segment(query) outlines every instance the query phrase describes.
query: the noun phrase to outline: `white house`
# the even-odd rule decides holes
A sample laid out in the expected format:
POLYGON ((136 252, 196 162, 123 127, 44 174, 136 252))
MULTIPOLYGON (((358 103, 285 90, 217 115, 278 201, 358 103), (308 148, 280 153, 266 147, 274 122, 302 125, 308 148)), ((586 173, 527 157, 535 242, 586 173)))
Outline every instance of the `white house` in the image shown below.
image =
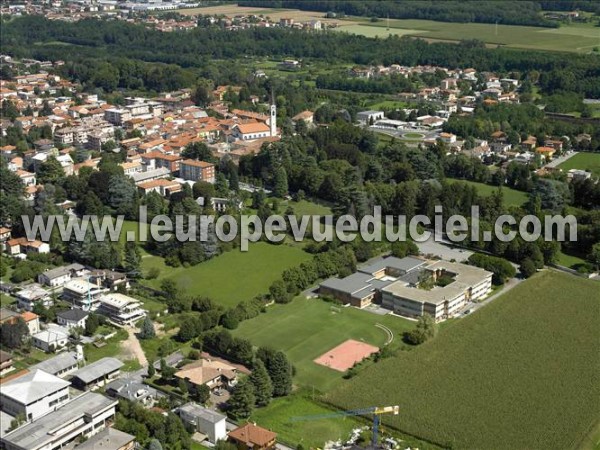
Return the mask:
POLYGON ((23 414, 27 420, 34 420, 54 410, 69 400, 69 389, 70 383, 55 376, 41 370, 35 370, 3 384, 0 393, 0 409, 11 416, 15 416, 19 414, 23 414))
POLYGON ((41 284, 53 287, 57 287, 62 286, 72 279, 74 277, 82 276, 86 271, 85 267, 80 264, 74 263, 69 265, 48 270, 38 275, 38 282, 41 284))
POLYGON ((48 292, 36 283, 32 283, 16 293, 18 303, 18 307, 27 311, 32 311, 35 304, 40 304, 46 308, 52 305, 53 302, 48 292))
POLYGON ((201 433, 207 436, 209 441, 214 444, 219 440, 227 440, 226 417, 216 412, 191 402, 180 406, 177 411, 183 422, 190 424, 195 428, 197 432, 201 433))
POLYGON ((64 311, 58 312, 56 315, 58 324, 70 330, 72 328, 84 328, 89 314, 87 312, 80 309, 72 309, 64 311))
POLYGON ((361 123, 365 124, 369 124, 378 120, 381 120, 385 118, 385 115, 383 111, 378 111, 371 110, 367 111, 358 112, 356 115, 357 120, 361 123))
POLYGON ((132 325, 146 316, 146 311, 141 308, 142 304, 137 299, 118 293, 111 293, 101 297, 99 300, 100 304, 98 312, 107 316, 112 321, 122 325, 132 325))
POLYGON ((66 346, 69 339, 69 333, 67 329, 59 326, 50 326, 45 330, 34 335, 32 341, 34 346, 46 352, 50 352, 58 350, 66 346))

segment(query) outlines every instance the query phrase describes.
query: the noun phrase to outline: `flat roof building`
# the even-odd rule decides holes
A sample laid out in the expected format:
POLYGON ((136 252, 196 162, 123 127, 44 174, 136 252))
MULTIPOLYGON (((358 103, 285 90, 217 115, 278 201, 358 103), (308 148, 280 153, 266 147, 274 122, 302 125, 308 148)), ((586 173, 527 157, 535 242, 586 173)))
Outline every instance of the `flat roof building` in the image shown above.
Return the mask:
POLYGON ((12 416, 23 414, 27 420, 34 420, 47 414, 65 403, 69 398, 69 389, 70 383, 46 372, 42 370, 37 369, 2 384, 0 391, 0 409, 6 413, 12 416))
POLYGON ((86 392, 52 412, 30 423, 20 427, 0 438, 0 442, 5 450, 35 450, 58 449, 82 437, 90 437, 101 431, 114 419, 117 402, 97 393, 86 392))
POLYGON ((71 379, 72 384, 77 388, 83 390, 91 389, 96 386, 102 386, 119 375, 121 367, 125 364, 119 360, 111 357, 104 357, 74 372, 71 379))

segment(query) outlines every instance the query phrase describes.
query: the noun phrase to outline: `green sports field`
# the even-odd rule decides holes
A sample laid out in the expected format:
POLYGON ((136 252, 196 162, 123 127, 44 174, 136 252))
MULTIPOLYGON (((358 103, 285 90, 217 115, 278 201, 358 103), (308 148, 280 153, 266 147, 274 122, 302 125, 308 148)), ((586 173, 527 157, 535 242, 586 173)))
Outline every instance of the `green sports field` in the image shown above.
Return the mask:
POLYGON ((380 347, 387 341, 387 333, 374 325, 379 323, 388 327, 394 333, 394 340, 391 345, 395 348, 401 345, 402 332, 412 329, 415 323, 398 317, 378 315, 353 308, 341 308, 339 312, 332 312, 330 304, 318 299, 307 299, 299 297, 289 304, 269 307, 268 312, 250 320, 242 322, 234 332, 235 336, 247 338, 256 346, 268 346, 284 351, 297 369, 295 380, 296 384, 325 391, 341 381, 343 373, 314 363, 314 359, 348 339, 355 339, 380 347))
MULTIPOLYGON (((527 193, 506 187, 502 187, 502 189, 505 205, 522 206, 528 199, 527 193)), ((475 187, 479 195, 486 196, 492 195, 498 188, 498 187, 471 181, 447 178, 446 181, 451 183, 458 182, 462 182, 475 187)))
POLYGON ((598 400, 600 396, 600 355, 597 350, 600 339, 600 283, 559 272, 547 270, 522 283, 473 314, 442 329, 436 338, 409 352, 405 352, 367 368, 348 382, 341 385, 326 398, 341 409, 349 409, 374 404, 400 404, 400 415, 394 418, 384 418, 383 422, 409 433, 452 448, 506 449, 568 449, 582 447, 585 435, 593 435, 600 418, 598 400))
POLYGON ((389 30, 385 20, 374 23, 366 21, 357 24, 355 19, 348 25, 338 27, 336 30, 364 35, 368 37, 385 37, 391 34, 401 36, 408 35, 431 40, 454 41, 476 39, 492 45, 499 45, 511 47, 544 50, 578 52, 590 52, 595 47, 600 45, 600 29, 591 25, 571 25, 558 28, 549 28, 522 26, 473 23, 455 23, 410 19, 389 21, 389 30))
POLYGON ((296 266, 312 257, 296 246, 284 245, 273 245, 262 242, 258 242, 250 245, 248 252, 241 252, 238 248, 220 255, 210 260, 188 268, 181 267, 175 268, 165 265, 163 257, 144 255, 142 261, 142 270, 146 273, 152 266, 160 269, 160 276, 154 280, 144 281, 150 286, 158 289, 163 279, 173 279, 187 294, 197 296, 206 296, 227 307, 235 306, 241 301, 250 299, 259 294, 267 293, 270 285, 279 278, 285 269, 296 266))
POLYGON ((566 161, 559 165, 559 168, 565 171, 572 169, 577 169, 590 171, 596 176, 600 177, 600 153, 578 153, 570 158, 566 161))

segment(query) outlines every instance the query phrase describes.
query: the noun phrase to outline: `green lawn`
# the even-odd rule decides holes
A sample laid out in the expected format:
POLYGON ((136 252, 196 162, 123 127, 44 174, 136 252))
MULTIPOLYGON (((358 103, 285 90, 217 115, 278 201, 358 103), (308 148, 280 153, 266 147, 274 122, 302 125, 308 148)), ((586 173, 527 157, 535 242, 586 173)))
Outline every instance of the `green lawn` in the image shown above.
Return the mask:
POLYGON ((87 364, 93 362, 105 357, 115 357, 122 360, 126 365, 121 370, 128 371, 140 369, 140 366, 137 360, 131 360, 120 357, 122 349, 121 348, 121 342, 127 339, 128 333, 122 329, 112 329, 111 332, 116 332, 116 335, 106 340, 106 344, 101 347, 96 347, 92 344, 86 344, 84 347, 84 353, 87 364))
POLYGON ((391 316, 382 316, 352 308, 342 308, 340 313, 331 312, 331 304, 318 299, 306 299, 300 296, 288 305, 272 305, 266 313, 241 323, 238 329, 233 332, 235 336, 247 338, 256 346, 268 346, 284 351, 296 368, 295 384, 324 391, 341 382, 343 373, 316 364, 312 361, 332 348, 349 339, 362 340, 373 345, 382 346, 385 342, 387 337, 384 331, 374 325, 378 323, 386 325, 394 334, 393 348, 401 346, 402 333, 412 328, 414 322, 391 316))
POLYGON ((599 283, 548 269, 517 286, 477 312, 442 329, 436 338, 409 352, 404 352, 369 367, 331 393, 326 399, 344 409, 376 405, 399 404, 400 416, 383 418, 383 423, 451 448, 506 449, 566 449, 578 447, 600 420, 598 401, 600 397, 600 357, 597 344, 600 340, 600 292, 599 283))
POLYGON ((292 421, 291 417, 326 414, 336 411, 310 400, 310 392, 299 392, 286 397, 275 399, 266 407, 255 410, 249 420, 278 433, 278 441, 294 446, 301 444, 306 448, 315 448, 322 447, 327 440, 346 440, 350 435, 351 430, 364 424, 354 418, 336 418, 320 420, 300 421, 292 421))
POLYGON ((145 273, 152 267, 160 268, 160 275, 158 279, 145 281, 151 287, 160 288, 161 281, 168 278, 176 281, 180 288, 190 295, 203 296, 208 296, 216 302, 229 307, 237 305, 240 301, 250 299, 259 294, 267 293, 269 286, 280 277, 282 272, 287 268, 296 266, 312 257, 296 246, 282 245, 273 245, 261 242, 250 245, 249 251, 245 252, 235 249, 192 267, 186 268, 182 267, 174 268, 165 265, 164 259, 156 256, 145 255, 142 260, 142 268, 145 273))
POLYGON ((586 261, 584 259, 577 256, 566 254, 561 251, 558 255, 557 264, 570 268, 575 269, 580 265, 585 264, 586 261))
MULTIPOLYGON (((521 206, 529 199, 527 193, 506 187, 502 187, 504 202, 506 205, 521 206)), ((475 187, 480 195, 484 196, 488 196, 494 193, 498 188, 498 187, 476 182, 466 180, 462 180, 447 178, 446 181, 452 183, 459 181, 475 187)))
POLYGON ((572 169, 577 169, 591 171, 595 176, 600 177, 600 153, 578 153, 559 165, 559 168, 565 171, 572 169))
POLYGON ((0 306, 2 307, 6 307, 15 303, 16 302, 15 298, 9 295, 4 293, 0 293, 0 306))
POLYGON ((391 34, 402 36, 407 35, 433 40, 456 41, 471 39, 476 39, 492 45, 501 45, 510 47, 545 50, 576 52, 590 52, 595 47, 600 45, 600 34, 597 27, 590 26, 578 26, 566 25, 555 29, 538 27, 507 25, 500 25, 477 23, 455 23, 413 19, 389 21, 389 30, 385 20, 373 24, 366 19, 357 25, 354 18, 350 24, 338 27, 337 30, 373 37, 386 37, 391 34))

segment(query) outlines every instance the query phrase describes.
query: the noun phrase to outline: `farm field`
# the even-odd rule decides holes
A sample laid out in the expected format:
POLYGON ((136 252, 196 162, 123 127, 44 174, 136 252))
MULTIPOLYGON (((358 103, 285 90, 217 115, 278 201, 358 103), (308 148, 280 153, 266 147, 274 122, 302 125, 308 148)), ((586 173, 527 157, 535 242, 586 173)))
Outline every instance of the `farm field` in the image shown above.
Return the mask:
POLYGON ((143 282, 149 286, 159 290, 162 279, 172 279, 190 295, 207 296, 226 307, 231 307, 236 305, 241 301, 250 299, 259 294, 267 293, 269 286, 280 277, 281 273, 287 268, 296 266, 312 257, 296 246, 282 245, 273 245, 261 242, 250 245, 248 252, 242 252, 237 248, 195 266, 174 268, 166 265, 163 258, 151 255, 144 255, 142 261, 142 269, 145 274, 150 268, 155 267, 161 271, 157 279, 143 282))
POLYGON ((268 346, 284 351, 296 368, 297 372, 294 380, 296 384, 325 391, 341 381, 343 373, 315 364, 313 360, 348 339, 359 340, 379 347, 383 346, 387 339, 386 333, 374 325, 379 323, 388 327, 394 333, 393 349, 403 345, 401 341, 403 332, 412 329, 415 323, 392 315, 382 316, 352 308, 340 308, 340 312, 333 312, 330 304, 318 299, 307 299, 299 296, 288 305, 274 305, 268 308, 268 312, 253 319, 242 322, 233 334, 250 340, 254 346, 268 346))
POLYGON ((385 20, 376 23, 372 23, 362 19, 362 23, 356 23, 357 19, 351 19, 347 26, 343 23, 336 30, 364 35, 368 37, 386 37, 391 34, 402 36, 407 35, 419 37, 431 40, 454 41, 469 39, 477 39, 493 45, 501 45, 511 47, 544 50, 576 52, 590 52, 595 47, 600 45, 600 29, 592 25, 586 26, 563 26, 557 29, 537 27, 506 25, 499 25, 475 23, 453 23, 411 19, 389 20, 389 30, 385 20))
MULTIPOLYGON (((528 199, 527 193, 503 186, 502 189, 505 204, 509 205, 520 206, 524 204, 528 199)), ((451 183, 460 181, 475 187, 480 195, 488 196, 494 193, 498 188, 498 187, 476 182, 465 180, 461 180, 448 178, 445 180, 451 183)))
POLYGON ((566 161, 559 165, 559 168, 565 171, 572 169, 577 169, 591 171, 595 176, 600 177, 600 153, 585 153, 581 152, 573 156, 566 161))
POLYGON ((600 421, 597 399, 600 395, 600 377, 597 344, 599 338, 600 294, 598 283, 548 269, 524 282, 472 315, 443 328, 435 339, 410 352, 404 352, 367 368, 326 396, 326 400, 342 409, 356 408, 369 404, 401 404, 399 417, 384 418, 383 422, 407 433, 453 448, 537 448, 554 449, 577 448, 600 421))

